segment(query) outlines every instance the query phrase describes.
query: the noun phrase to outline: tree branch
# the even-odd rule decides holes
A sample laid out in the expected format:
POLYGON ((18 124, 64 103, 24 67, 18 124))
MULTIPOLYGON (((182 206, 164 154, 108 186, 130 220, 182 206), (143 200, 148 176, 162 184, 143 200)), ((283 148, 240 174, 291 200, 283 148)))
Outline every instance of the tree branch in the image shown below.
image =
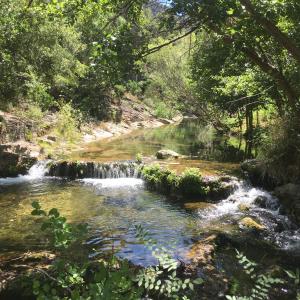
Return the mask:
POLYGON ((300 48, 295 44, 291 38, 290 38, 283 32, 271 21, 256 11, 250 0, 240 0, 241 3, 246 9, 253 17, 257 23, 261 25, 281 46, 288 50, 291 55, 300 63, 300 48))
POLYGON ((153 53, 158 51, 163 48, 185 37, 191 34, 196 31, 199 27, 200 26, 196 26, 194 27, 182 35, 175 38, 167 42, 155 47, 148 49, 146 53, 142 54, 142 57, 145 57, 153 53))

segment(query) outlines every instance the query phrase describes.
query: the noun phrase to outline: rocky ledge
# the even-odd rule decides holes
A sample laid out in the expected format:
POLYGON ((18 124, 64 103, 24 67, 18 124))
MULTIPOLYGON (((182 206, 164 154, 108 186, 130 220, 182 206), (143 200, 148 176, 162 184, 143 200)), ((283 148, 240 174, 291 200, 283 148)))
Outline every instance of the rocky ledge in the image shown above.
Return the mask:
POLYGON ((14 177, 20 174, 24 175, 37 160, 36 154, 28 149, 25 145, 15 144, 5 144, 0 146, 0 177, 14 177))

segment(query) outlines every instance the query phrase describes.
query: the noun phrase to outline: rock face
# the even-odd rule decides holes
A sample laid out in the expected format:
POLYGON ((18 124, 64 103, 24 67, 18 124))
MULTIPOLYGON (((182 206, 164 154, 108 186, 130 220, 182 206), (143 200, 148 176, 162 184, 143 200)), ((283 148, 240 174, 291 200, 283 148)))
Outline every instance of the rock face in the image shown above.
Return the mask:
POLYGON ((180 157, 181 155, 177 153, 174 151, 166 149, 161 149, 163 150, 159 150, 156 154, 157 159, 163 159, 174 158, 176 159, 180 157))
POLYGON ((267 170, 266 166, 260 161, 255 159, 250 159, 252 160, 248 160, 244 161, 241 165, 241 168, 247 175, 252 184, 257 186, 261 186, 267 188, 274 188, 277 184, 278 186, 278 179, 277 179, 270 174, 267 170))
POLYGON ((279 198, 282 205, 286 213, 290 215, 299 225, 300 223, 300 185, 298 184, 288 183, 290 184, 283 185, 275 189, 275 195, 279 198))
POLYGON ((18 140, 25 139, 26 137, 26 132, 31 129, 32 125, 30 122, 26 122, 15 116, 8 113, 3 113, 5 112, 0 111, 0 144, 6 144, 4 143, 14 142, 18 140))
POLYGON ((0 177, 14 177, 20 174, 26 174, 29 169, 37 160, 36 158, 32 156, 28 149, 19 145, 14 145, 8 144, 6 145, 0 145, 0 177))

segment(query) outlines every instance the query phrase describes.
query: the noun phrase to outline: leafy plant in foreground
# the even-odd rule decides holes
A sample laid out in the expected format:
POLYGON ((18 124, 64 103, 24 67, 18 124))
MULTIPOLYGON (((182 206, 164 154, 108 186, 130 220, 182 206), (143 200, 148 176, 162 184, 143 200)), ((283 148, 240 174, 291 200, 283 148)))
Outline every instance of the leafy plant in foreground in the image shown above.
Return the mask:
POLYGON ((70 225, 65 218, 61 216, 57 209, 53 208, 47 213, 43 210, 38 202, 32 202, 33 209, 32 215, 44 217, 45 219, 42 225, 42 230, 47 231, 51 237, 52 244, 56 249, 60 251, 61 258, 55 260, 47 270, 43 269, 36 269, 33 274, 32 283, 32 291, 38 300, 57 300, 61 299, 68 300, 112 299, 119 300, 135 300, 140 299, 143 293, 143 289, 137 286, 134 280, 134 274, 127 261, 119 261, 113 256, 107 261, 92 262, 87 259, 82 259, 78 262, 70 253, 70 246, 75 242, 80 240, 86 232, 86 225, 70 225))
POLYGON ((142 226, 138 225, 136 228, 136 234, 137 238, 145 244, 151 251, 153 256, 157 259, 159 265, 149 267, 140 271, 136 278, 139 286, 143 286, 150 293, 157 292, 161 295, 163 295, 169 298, 178 299, 188 299, 186 295, 183 295, 184 292, 189 292, 194 290, 194 285, 200 284, 204 281, 200 278, 193 280, 189 278, 182 279, 177 276, 177 271, 179 264, 177 260, 173 259, 168 251, 163 247, 159 247, 156 241, 149 236, 149 234, 142 226))
POLYGON ((269 299, 269 294, 268 296, 270 290, 274 285, 284 283, 282 279, 272 277, 270 274, 258 274, 256 268, 258 264, 250 260, 242 253, 237 250, 237 258, 239 263, 243 268, 245 272, 250 278, 253 282, 253 286, 251 290, 250 296, 235 296, 226 295, 227 300, 262 300, 269 299))

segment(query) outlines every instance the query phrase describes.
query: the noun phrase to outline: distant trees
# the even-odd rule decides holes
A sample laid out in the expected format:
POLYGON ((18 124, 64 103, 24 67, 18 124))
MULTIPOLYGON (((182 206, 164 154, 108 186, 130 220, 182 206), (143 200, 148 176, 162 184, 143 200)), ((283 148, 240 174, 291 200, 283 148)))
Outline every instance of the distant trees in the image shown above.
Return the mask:
POLYGON ((144 33, 138 22, 142 21, 141 3, 137 1, 129 1, 124 4, 122 1, 96 1, 62 0, 40 1, 11 0, 13 1, 2 1, 0 8, 0 107, 4 109, 11 105, 26 101, 38 103, 42 108, 46 109, 54 105, 57 100, 67 102, 71 100, 79 107, 93 116, 103 118, 109 111, 109 106, 111 98, 118 89, 118 85, 126 85, 127 81, 139 74, 140 68, 137 62, 141 50, 145 45, 144 33))

